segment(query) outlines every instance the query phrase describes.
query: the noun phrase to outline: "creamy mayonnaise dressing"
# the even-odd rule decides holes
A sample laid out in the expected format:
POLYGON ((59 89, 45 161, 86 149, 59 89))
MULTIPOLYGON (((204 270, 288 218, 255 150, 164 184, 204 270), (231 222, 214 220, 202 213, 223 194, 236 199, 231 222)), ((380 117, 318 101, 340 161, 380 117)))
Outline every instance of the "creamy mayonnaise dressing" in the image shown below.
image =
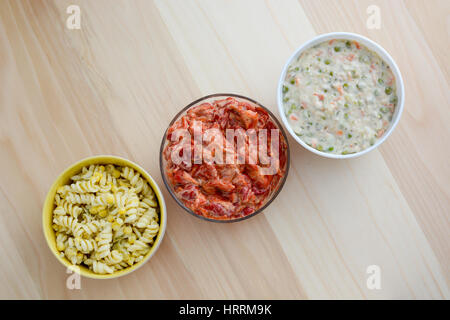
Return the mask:
POLYGON ((388 64, 381 59, 379 55, 358 42, 351 40, 336 39, 324 42, 314 46, 303 52, 288 68, 283 88, 283 99, 285 114, 294 132, 307 144, 320 151, 336 154, 347 154, 361 151, 369 147, 381 138, 390 125, 397 101, 395 78, 388 64))

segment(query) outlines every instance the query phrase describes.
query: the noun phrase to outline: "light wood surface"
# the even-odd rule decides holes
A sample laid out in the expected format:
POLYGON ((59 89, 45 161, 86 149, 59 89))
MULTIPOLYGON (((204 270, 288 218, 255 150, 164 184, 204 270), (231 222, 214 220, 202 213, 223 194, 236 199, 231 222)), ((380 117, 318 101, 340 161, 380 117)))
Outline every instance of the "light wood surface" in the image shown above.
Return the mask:
POLYGON ((0 298, 48 299, 171 298, 300 299, 327 298, 362 299, 403 298, 448 299, 450 279, 450 185, 450 99, 448 66, 450 1, 357 1, 233 0, 81 1, 77 0, 19 1, 1 0, 0 5, 0 251, 0 298), (388 50, 397 62, 405 80, 406 102, 402 119, 393 134, 379 149, 355 160, 341 161, 319 158, 291 140, 291 169, 284 190, 263 214, 236 224, 215 224, 196 219, 180 209, 162 185, 158 162, 160 141, 168 123, 181 108, 202 95, 219 92, 235 92, 254 98, 278 114, 276 106, 276 86, 282 67, 295 48, 315 35, 333 31, 351 31, 370 37, 388 50), (164 190, 168 209, 168 229, 159 251, 143 268, 123 278, 101 281, 82 278, 80 291, 66 288, 67 272, 52 255, 45 242, 41 224, 41 208, 48 188, 59 173, 76 160, 96 154, 113 154, 128 158, 146 168, 164 190), (66 29, 66 7, 75 3, 81 8, 81 30, 66 29), (373 4, 380 7, 382 24, 379 30, 366 29, 367 7, 373 4), (366 285, 368 265, 378 265, 381 270, 381 290, 370 290, 366 285))

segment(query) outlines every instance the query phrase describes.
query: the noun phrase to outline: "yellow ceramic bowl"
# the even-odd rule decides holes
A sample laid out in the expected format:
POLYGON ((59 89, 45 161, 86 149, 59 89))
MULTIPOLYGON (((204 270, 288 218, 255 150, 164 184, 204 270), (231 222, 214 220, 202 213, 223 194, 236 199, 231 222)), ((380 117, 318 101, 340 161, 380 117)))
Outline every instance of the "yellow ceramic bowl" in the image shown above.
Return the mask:
POLYGON ((54 198, 58 187, 68 184, 72 176, 80 172, 84 166, 95 164, 111 164, 121 166, 127 166, 132 168, 141 174, 148 182, 154 191, 157 198, 160 210, 160 229, 152 247, 143 260, 123 270, 117 271, 112 274, 97 274, 90 270, 86 267, 80 266, 79 271, 83 276, 95 279, 109 279, 119 277, 130 273, 138 269, 152 257, 158 248, 163 238, 165 232, 167 221, 167 217, 166 208, 163 196, 157 184, 147 172, 140 166, 128 160, 116 156, 104 155, 91 157, 78 161, 62 172, 52 185, 46 197, 43 208, 43 231, 49 247, 57 259, 65 266, 70 268, 74 266, 69 260, 60 257, 56 248, 56 239, 54 230, 52 228, 52 218, 54 207, 54 198))

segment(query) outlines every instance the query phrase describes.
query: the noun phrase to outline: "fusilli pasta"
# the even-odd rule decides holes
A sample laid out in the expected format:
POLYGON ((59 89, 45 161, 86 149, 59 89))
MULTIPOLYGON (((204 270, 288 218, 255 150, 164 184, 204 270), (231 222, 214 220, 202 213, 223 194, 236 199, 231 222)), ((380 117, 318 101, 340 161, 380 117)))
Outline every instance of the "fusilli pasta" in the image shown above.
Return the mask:
POLYGON ((149 251, 159 231, 159 210, 157 201, 154 193, 147 181, 134 169, 127 167, 119 167, 109 164, 105 165, 91 165, 82 169, 80 173, 71 178, 72 183, 58 188, 55 198, 55 208, 53 212, 53 228, 56 233, 56 247, 62 257, 66 258, 73 264, 86 266, 94 272, 102 274, 110 274, 128 267, 142 260, 149 251))

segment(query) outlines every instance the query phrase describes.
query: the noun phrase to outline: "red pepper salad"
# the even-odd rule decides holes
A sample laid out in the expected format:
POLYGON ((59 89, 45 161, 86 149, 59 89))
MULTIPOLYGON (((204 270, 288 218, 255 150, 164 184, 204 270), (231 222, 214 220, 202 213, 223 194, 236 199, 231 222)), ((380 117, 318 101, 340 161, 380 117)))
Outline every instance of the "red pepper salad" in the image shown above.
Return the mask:
POLYGON ((165 172, 168 181, 171 185, 176 196, 184 205, 198 215, 217 220, 229 220, 241 218, 249 215, 261 208, 278 188, 280 181, 286 172, 287 160, 287 144, 281 131, 264 108, 236 98, 229 98, 201 104, 190 108, 186 113, 174 122, 167 132, 167 143, 162 154, 166 161, 165 172))

